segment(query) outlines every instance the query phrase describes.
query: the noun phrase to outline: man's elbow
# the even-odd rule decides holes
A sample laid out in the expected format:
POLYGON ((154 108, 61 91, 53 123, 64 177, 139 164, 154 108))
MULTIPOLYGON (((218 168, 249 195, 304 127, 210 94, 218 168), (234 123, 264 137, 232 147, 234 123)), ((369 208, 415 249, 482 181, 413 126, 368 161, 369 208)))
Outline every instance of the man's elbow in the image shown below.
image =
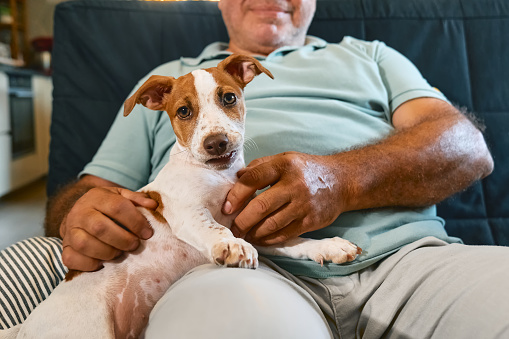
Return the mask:
POLYGON ((492 173, 494 169, 494 161, 489 151, 486 148, 486 152, 480 161, 482 162, 482 166, 483 170, 481 174, 481 179, 485 178, 486 177, 492 173))
POLYGON ((477 130, 475 134, 475 141, 476 147, 472 150, 472 154, 475 158, 474 168, 478 168, 478 179, 482 179, 486 177, 492 173, 494 169, 494 161, 492 156, 486 143, 483 135, 481 131, 477 130))

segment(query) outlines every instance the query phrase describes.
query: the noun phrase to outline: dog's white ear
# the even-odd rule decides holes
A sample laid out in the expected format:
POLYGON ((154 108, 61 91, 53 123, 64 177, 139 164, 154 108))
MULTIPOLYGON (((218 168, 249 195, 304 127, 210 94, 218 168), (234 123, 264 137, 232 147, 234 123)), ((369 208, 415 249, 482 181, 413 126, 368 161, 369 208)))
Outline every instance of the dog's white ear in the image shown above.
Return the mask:
POLYGON ((243 88, 250 82, 254 79, 254 77, 262 73, 266 74, 272 79, 274 78, 270 71, 263 67, 258 60, 250 56, 235 54, 228 57, 224 60, 219 63, 217 67, 221 70, 225 71, 234 77, 238 81, 242 88, 243 88))
POLYGON ((153 75, 152 75, 133 95, 124 102, 124 116, 128 116, 136 104, 140 104, 152 110, 164 110, 165 106, 165 94, 170 93, 175 79, 172 77, 153 75))

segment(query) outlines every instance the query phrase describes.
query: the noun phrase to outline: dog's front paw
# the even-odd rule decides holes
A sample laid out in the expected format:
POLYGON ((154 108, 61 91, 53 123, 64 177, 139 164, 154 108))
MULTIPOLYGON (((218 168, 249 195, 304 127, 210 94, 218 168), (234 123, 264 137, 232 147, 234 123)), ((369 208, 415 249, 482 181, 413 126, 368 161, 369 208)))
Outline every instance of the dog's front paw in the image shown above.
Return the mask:
POLYGON ((361 255, 362 249, 354 244, 346 240, 339 237, 333 237, 335 238, 330 238, 319 240, 319 244, 313 247, 308 254, 309 258, 319 263, 323 266, 323 261, 331 261, 336 264, 339 264, 347 262, 352 261, 356 258, 359 253, 361 255))
POLYGON ((212 249, 212 258, 215 263, 222 266, 249 268, 254 269, 258 267, 258 254, 256 249, 250 244, 242 239, 235 238, 233 239, 224 239, 214 245, 212 249))

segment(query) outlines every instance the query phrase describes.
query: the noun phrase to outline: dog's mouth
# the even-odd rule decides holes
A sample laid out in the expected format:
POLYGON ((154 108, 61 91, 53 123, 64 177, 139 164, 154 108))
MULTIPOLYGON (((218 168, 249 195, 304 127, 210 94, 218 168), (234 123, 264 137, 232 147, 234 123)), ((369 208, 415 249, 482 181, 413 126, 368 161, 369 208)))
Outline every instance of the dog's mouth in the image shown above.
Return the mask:
POLYGON ((217 168, 226 168, 230 166, 233 162, 234 161, 237 154, 236 150, 233 151, 225 154, 208 160, 207 159, 206 164, 217 168))

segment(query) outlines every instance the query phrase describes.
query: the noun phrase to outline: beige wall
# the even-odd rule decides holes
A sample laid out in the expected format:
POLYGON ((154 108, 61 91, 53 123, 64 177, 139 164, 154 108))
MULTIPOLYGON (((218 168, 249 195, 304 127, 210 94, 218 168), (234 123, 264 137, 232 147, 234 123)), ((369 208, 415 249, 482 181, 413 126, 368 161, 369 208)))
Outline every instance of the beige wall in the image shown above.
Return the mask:
POLYGON ((59 3, 66 0, 26 0, 27 8, 27 31, 28 39, 30 40, 35 37, 44 36, 53 36, 53 15, 54 7, 59 3))

